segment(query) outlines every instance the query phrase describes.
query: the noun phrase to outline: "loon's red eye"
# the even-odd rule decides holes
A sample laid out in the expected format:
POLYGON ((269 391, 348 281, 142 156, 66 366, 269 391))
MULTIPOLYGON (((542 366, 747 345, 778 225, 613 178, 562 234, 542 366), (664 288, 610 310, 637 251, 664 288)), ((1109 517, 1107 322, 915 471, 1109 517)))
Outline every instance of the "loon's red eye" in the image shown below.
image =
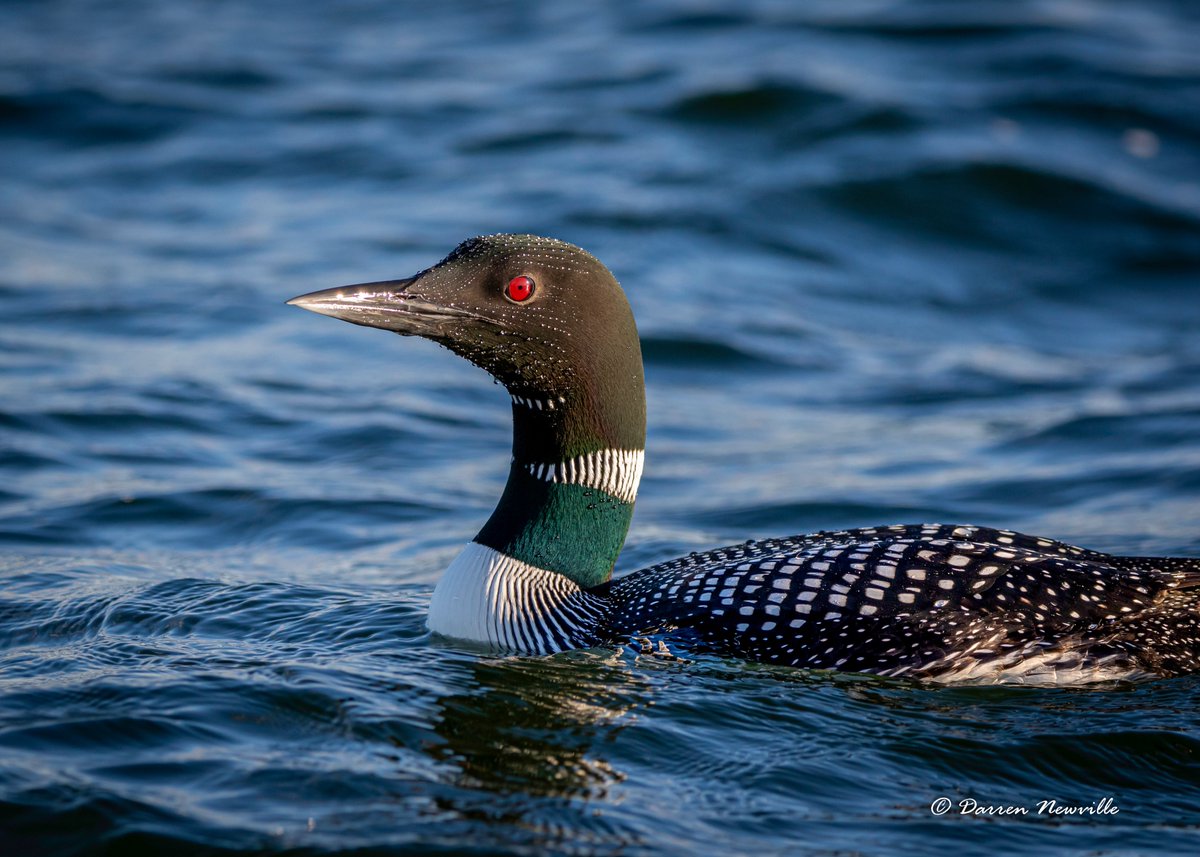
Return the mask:
POLYGON ((505 290, 506 297, 515 302, 523 302, 530 298, 533 294, 535 286, 534 281, 528 276, 522 275, 513 278, 508 284, 505 290))

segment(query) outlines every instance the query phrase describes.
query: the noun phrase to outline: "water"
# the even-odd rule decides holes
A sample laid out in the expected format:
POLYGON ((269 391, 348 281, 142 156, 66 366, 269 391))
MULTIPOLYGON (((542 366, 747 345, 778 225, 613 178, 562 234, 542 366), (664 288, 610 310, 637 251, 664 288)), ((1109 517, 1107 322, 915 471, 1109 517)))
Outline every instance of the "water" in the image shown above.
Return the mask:
POLYGON ((937 520, 1009 526, 1118 553, 1200 554, 1200 15, 1193 4, 1157 2, 603 4, 64 2, 0 5, 0 849, 3 854, 402 853, 407 850, 653 854, 1195 853, 1200 843, 1200 682, 1195 678, 1096 689, 934 688, 717 661, 674 663, 603 651, 507 659, 430 640, 422 619, 437 573, 489 514, 507 472, 509 400, 477 370, 432 346, 299 313, 281 302, 307 290, 416 272, 474 233, 530 230, 582 244, 608 263, 627 288, 643 334, 649 391, 648 473, 620 570, 746 538, 856 525, 937 520), (932 815, 937 797, 1032 808, 1025 816, 932 815), (1107 797, 1118 815, 1047 817, 1038 801, 1087 806, 1107 797))

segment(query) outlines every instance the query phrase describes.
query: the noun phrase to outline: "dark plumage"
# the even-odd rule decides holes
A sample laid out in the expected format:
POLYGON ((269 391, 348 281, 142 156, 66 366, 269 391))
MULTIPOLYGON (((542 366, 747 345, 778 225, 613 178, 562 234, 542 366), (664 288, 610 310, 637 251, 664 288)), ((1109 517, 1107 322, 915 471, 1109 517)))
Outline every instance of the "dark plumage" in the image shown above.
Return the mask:
POLYGON ((1200 670, 1200 560, 1116 557, 1014 532, 969 526, 897 525, 757 541, 687 556, 633 573, 612 583, 606 598, 611 606, 600 635, 613 640, 685 628, 709 650, 775 664, 947 680, 1010 679, 1049 682, 1173 675, 1200 670))

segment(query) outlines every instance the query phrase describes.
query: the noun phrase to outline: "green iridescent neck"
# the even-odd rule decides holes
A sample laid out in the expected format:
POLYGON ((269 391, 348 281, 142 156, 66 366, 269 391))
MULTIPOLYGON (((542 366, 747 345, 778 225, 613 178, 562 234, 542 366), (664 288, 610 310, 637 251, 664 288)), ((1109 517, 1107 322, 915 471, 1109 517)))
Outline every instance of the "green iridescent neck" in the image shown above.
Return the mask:
POLYGON ((530 474, 522 465, 514 461, 502 499, 475 541, 535 567, 559 573, 588 589, 609 579, 630 525, 634 505, 595 487, 577 484, 551 482, 530 474))
POLYGON ((633 389, 603 405, 596 398, 583 396, 538 397, 513 394, 514 432, 513 461, 504 493, 490 518, 474 541, 536 567, 559 573, 586 588, 608 581, 629 529, 641 473, 645 431, 645 404, 639 364, 633 389))

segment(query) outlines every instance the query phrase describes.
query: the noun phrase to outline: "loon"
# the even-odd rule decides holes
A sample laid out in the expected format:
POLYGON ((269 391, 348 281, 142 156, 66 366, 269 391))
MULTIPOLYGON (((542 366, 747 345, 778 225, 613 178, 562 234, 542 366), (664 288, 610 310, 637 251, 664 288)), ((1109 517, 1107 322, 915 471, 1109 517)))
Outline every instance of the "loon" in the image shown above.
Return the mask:
POLYGON ((643 469, 646 409, 640 341, 630 306, 613 274, 591 254, 566 242, 529 235, 500 234, 467 239, 440 262, 406 279, 352 285, 300 295, 287 303, 352 323, 431 339, 489 372, 512 395, 513 457, 503 495, 490 518, 444 572, 431 597, 427 625, 432 632, 513 653, 546 654, 576 648, 629 645, 672 656, 668 640, 692 651, 809 669, 847 671, 936 682, 1062 684, 1174 676, 1200 670, 1200 559, 1112 556, 1048 539, 979 526, 922 524, 860 528, 754 541, 678 558, 613 579, 614 564, 626 538, 643 469))

